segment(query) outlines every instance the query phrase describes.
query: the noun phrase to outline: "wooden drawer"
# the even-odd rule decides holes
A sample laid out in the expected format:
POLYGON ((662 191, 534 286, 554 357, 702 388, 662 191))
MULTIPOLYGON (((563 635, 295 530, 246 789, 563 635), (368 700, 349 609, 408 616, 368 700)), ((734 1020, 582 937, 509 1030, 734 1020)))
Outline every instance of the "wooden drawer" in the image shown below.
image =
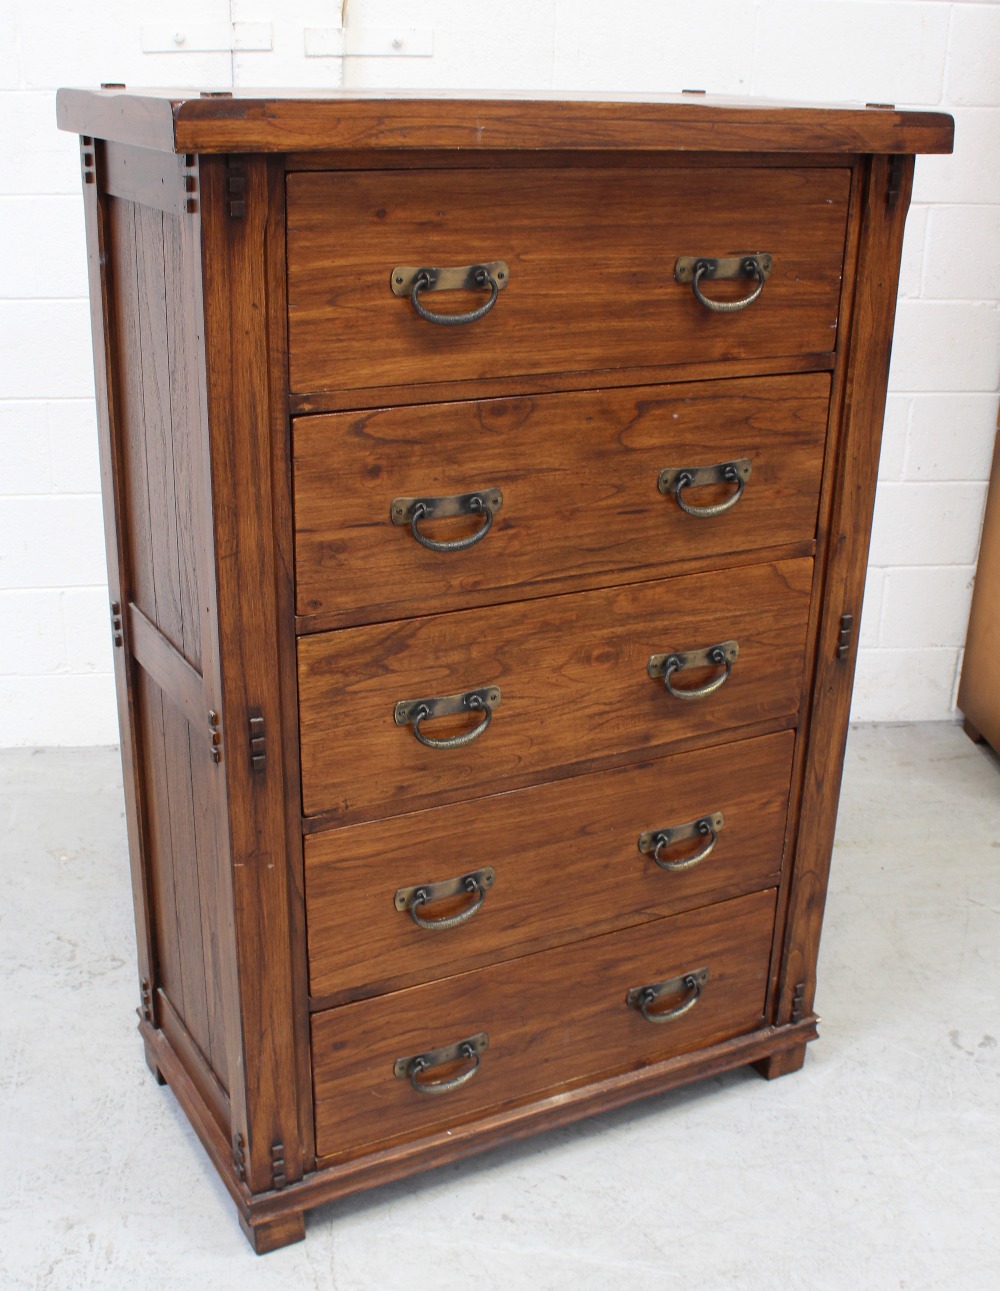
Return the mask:
MULTIPOLYGON (((848 168, 718 166, 656 169, 592 168, 296 173, 286 178, 290 387, 298 393, 377 387, 397 387, 403 401, 414 384, 557 372, 646 367, 706 360, 828 353, 835 344, 850 178, 848 168), (419 318, 407 297, 393 296, 389 280, 395 266, 453 267, 500 260, 509 264, 509 278, 490 314, 466 326, 439 326, 419 318), (774 268, 758 301, 742 312, 710 313, 672 273, 679 256, 728 257, 745 252, 770 253, 774 268)), ((437 312, 459 312, 483 303, 484 292, 430 292, 424 302, 437 312)), ((747 295, 748 283, 716 282, 704 291, 724 301, 747 295)))
POLYGON ((763 1022, 775 900, 772 889, 627 930, 317 1014, 312 1023, 316 1143, 319 1157, 346 1155, 363 1146, 451 1125, 480 1111, 657 1061, 752 1030, 763 1022), (415 1092, 407 1078, 394 1076, 396 1060, 443 1048, 483 1032, 490 1038, 474 1077, 455 1091, 433 1097, 415 1092), (682 1016, 657 1026, 625 1003, 629 990, 707 968, 709 975, 694 1006, 682 1016))
MULTIPOLYGON (((829 392, 827 374, 801 375, 469 402, 299 418, 294 423, 297 612, 329 627, 390 619, 610 581, 644 570, 667 572, 673 563, 814 540, 829 392), (427 549, 414 539, 409 526, 390 523, 390 506, 396 498, 456 496, 496 487, 504 497, 487 536, 466 550, 443 552, 427 549), (720 515, 692 516, 656 486, 662 469, 712 466, 749 459, 751 474, 737 503, 720 515)), ((435 541, 460 541, 484 526, 481 517, 461 517, 420 523, 418 531, 435 541)), ((684 504, 703 508, 736 496, 733 484, 683 490, 684 504)))
MULTIPOLYGON (((307 837, 305 844, 306 900, 311 996, 327 1005, 374 995, 642 922, 777 883, 780 873, 794 734, 786 732, 604 772, 376 823, 346 827, 307 837), (465 923, 445 929, 424 929, 393 903, 396 890, 440 882, 485 869, 495 871, 481 906, 465 923), (712 850, 689 869, 666 870, 637 847, 644 831, 678 826, 718 814, 724 819, 715 834, 677 842, 662 851, 660 860, 672 866, 712 850)), ((477 897, 464 895, 417 908, 421 919, 443 919, 469 912, 477 897)))
MULTIPOLYGON (((298 642, 301 756, 304 811, 349 822, 491 793, 622 759, 639 760, 683 740, 770 719, 794 717, 800 702, 812 561, 801 559, 564 596, 303 637, 298 642), (427 748, 417 741, 412 726, 394 723, 397 703, 499 686, 502 698, 488 729, 463 748, 427 748), (651 655, 709 647, 734 638, 740 653, 725 684, 704 699, 677 699, 646 671, 651 655)), ((425 735, 446 739, 477 724, 467 716, 428 722, 425 735)), ((689 669, 674 679, 678 687, 693 688, 720 670, 689 669)))

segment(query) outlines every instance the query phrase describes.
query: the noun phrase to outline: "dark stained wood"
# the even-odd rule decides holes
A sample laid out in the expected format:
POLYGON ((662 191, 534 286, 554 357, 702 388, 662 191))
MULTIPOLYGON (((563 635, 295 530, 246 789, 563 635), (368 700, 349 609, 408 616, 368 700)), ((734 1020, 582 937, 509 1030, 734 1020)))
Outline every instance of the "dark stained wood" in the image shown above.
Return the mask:
POLYGON ((253 1197, 237 1179, 228 1147, 211 1114, 162 1033, 142 1023, 139 1028, 153 1055, 153 1062, 166 1073, 166 1080, 197 1134, 240 1212, 256 1225, 318 1206, 352 1193, 406 1177, 568 1124, 596 1111, 608 1111, 696 1080, 710 1078, 816 1039, 816 1018, 811 1016, 796 1024, 783 1027, 765 1027, 720 1043, 573 1088, 563 1088, 551 1096, 496 1110, 474 1120, 334 1164, 318 1163, 318 1168, 293 1189, 277 1190, 253 1197))
MULTIPOLYGON (((311 985, 315 1008, 371 996, 689 909, 778 883, 794 735, 789 732, 673 757, 625 770, 591 775, 390 820, 312 835, 306 841, 306 884, 311 985), (395 889, 450 879, 489 866, 497 874, 482 906, 468 923, 449 930, 424 930, 392 905, 395 889), (722 810, 725 822, 711 854, 691 870, 667 872, 637 849, 641 832, 676 825, 722 810)), ((442 918, 468 908, 469 896, 426 907, 425 918, 442 918)), ((707 840, 675 845, 663 858, 671 862, 693 856, 707 840)))
POLYGON ((245 162, 246 216, 241 220, 230 219, 228 177, 221 158, 202 164, 202 283, 206 338, 206 373, 216 559, 217 626, 220 656, 222 755, 226 770, 228 843, 232 860, 232 902, 240 992, 241 1072, 246 1105, 234 1108, 233 1133, 244 1135, 247 1182, 256 1193, 272 1186, 274 1143, 282 1144, 284 1178, 288 1183, 302 1177, 302 1150, 297 1103, 299 1080, 296 1070, 290 899, 284 795, 282 690, 278 664, 277 567, 274 545, 266 271, 263 252, 268 226, 268 180, 264 161, 245 162), (250 762, 250 710, 262 710, 269 734, 265 769, 256 771, 250 762))
MULTIPOLYGON (((103 164, 103 146, 81 145, 81 157, 96 159, 83 164, 83 191, 95 381, 99 454, 110 604, 122 609, 130 586, 127 493, 121 455, 123 437, 118 376, 120 336, 115 305, 117 285, 112 270, 113 219, 108 200, 101 195, 98 181, 103 164)), ((119 646, 113 653, 126 823, 136 937, 139 999, 146 1002, 146 1020, 152 1023, 152 984, 155 978, 154 930, 150 906, 150 877, 143 795, 142 743, 133 688, 134 666, 126 649, 119 646)))
MULTIPOLYGON (((352 1156, 364 1147, 463 1122, 478 1111, 657 1061, 752 1030, 762 1022, 775 893, 769 890, 637 928, 589 940, 316 1015, 312 1021, 317 1151, 321 1157, 352 1156), (446 1046, 485 1031, 490 1039, 474 1079, 445 1096, 428 1097, 415 1092, 407 1079, 394 1077, 394 1061, 446 1046), (629 989, 708 967, 710 975, 694 1008, 669 1023, 652 1025, 624 1001, 629 989)), ((444 1072, 427 1074, 429 1079, 444 1079, 444 1072)))
POLYGON ((162 1086, 167 1083, 165 1078, 159 1068, 154 1048, 148 1039, 144 1037, 143 1041, 144 1049, 144 1055, 147 1065, 157 1084, 162 1086))
MULTIPOLYGON (((230 1121, 230 1107, 227 1093, 216 1075, 208 1056, 203 1052, 166 995, 159 990, 158 1009, 159 1025, 171 1046, 183 1062, 186 1070, 222 1130, 227 1133, 230 1121)), ((147 1044, 147 1053, 151 1052, 147 1044)))
MULTIPOLYGON (((721 158, 712 152, 671 151, 583 150, 558 150, 491 149, 487 151, 462 150, 462 168, 494 169, 506 167, 548 169, 573 166, 603 169, 610 167, 633 169, 676 167, 718 167, 721 158)), ((335 149, 292 152, 284 157, 285 172, 346 170, 451 168, 455 162, 454 150, 371 149, 335 149)), ((725 164, 729 169, 764 166, 788 167, 788 153, 726 153, 725 164)), ((851 158, 843 153, 809 153, 809 166, 843 167, 851 158)))
MULTIPOLYGON (((290 383, 297 394, 333 388, 397 385, 404 402, 413 384, 678 362, 822 352, 834 348, 850 173, 849 169, 720 169, 625 172, 613 170, 302 173, 288 176, 287 192, 290 383), (407 298, 391 294, 390 274, 397 265, 460 265, 495 260, 509 263, 509 281, 490 313, 472 325, 438 327, 418 317, 407 298), (728 315, 708 312, 672 274, 678 255, 724 256, 736 250, 771 252, 775 268, 754 307, 728 315)), ((453 314, 482 303, 485 293, 449 292, 428 296, 428 309, 453 314)), ((719 282, 706 294, 729 301, 747 296, 747 282, 719 282)))
POLYGON ((146 1021, 140 1021, 139 1031, 147 1051, 183 1110, 227 1190, 241 1212, 245 1211, 250 1201, 250 1195, 244 1181, 239 1178, 233 1159, 229 1138, 219 1124, 215 1114, 162 1029, 156 1028, 146 1021))
MULTIPOLYGON (((602 756, 637 762, 692 734, 713 734, 771 717, 794 714, 799 704, 812 562, 802 561, 746 567, 739 576, 701 575, 530 602, 497 610, 482 609, 299 639, 300 718, 305 813, 335 812, 346 822, 472 797, 544 779, 572 767, 582 771, 602 756), (394 725, 394 708, 398 701, 448 695, 494 684, 502 689, 501 702, 486 733, 461 749, 442 750, 421 746, 408 726, 394 725), (645 670, 652 654, 704 648, 732 638, 739 642, 740 654, 726 683, 702 700, 676 700, 645 670)), ((461 717, 434 720, 425 731, 433 738, 446 738, 475 724, 461 717)), ((703 670, 694 670, 677 684, 693 688, 707 679, 703 670)))
POLYGON ((56 100, 60 129, 174 152, 282 152, 314 148, 587 149, 820 152, 951 152, 953 137, 953 118, 941 113, 774 103, 707 95, 694 98, 678 94, 617 94, 612 101, 599 93, 533 92, 529 101, 515 93, 454 91, 424 92, 420 98, 388 90, 284 91, 279 95, 236 89, 223 98, 194 97, 189 91, 138 92, 61 89, 56 100))
POLYGON ((208 507, 203 480, 205 460, 204 430, 205 422, 204 398, 200 378, 199 320, 191 307, 192 284, 198 270, 191 219, 163 218, 162 248, 164 277, 164 342, 169 390, 170 438, 177 561, 177 593, 183 654, 200 670, 203 652, 211 651, 209 600, 202 585, 210 578, 208 507))
MULTIPOLYGON (((594 376, 585 372, 534 374, 529 377, 499 378, 466 382, 435 382, 411 388, 408 394, 408 406, 445 402, 466 397, 483 399, 592 389, 594 376)), ((640 369, 625 367, 601 371, 600 389, 620 389, 636 385, 694 381, 718 379, 718 365, 710 362, 698 364, 654 365, 640 369)), ((371 387, 360 391, 347 389, 289 396, 289 407, 294 413, 347 411, 379 407, 396 402, 399 393, 396 387, 371 387)), ((732 377, 783 375, 799 372, 831 371, 835 365, 835 354, 827 352, 817 355, 798 355, 756 360, 734 360, 726 365, 732 377)))
POLYGON ((203 678, 134 603, 130 603, 127 610, 131 652, 137 663, 150 675, 157 685, 183 713, 200 734, 206 730, 203 678))
MULTIPOLYGON (((706 99, 626 100, 341 94, 214 98, 64 91, 59 119, 81 127, 110 588, 123 645, 115 651, 140 968, 140 1031, 150 1069, 170 1084, 223 1179, 256 1251, 301 1239, 305 1207, 749 1062, 770 1078, 797 1069, 814 1034, 815 965, 854 664, 835 654, 841 613, 859 617, 899 254, 915 148, 950 149, 950 117, 876 110, 787 110, 706 99), (372 262, 463 261, 468 234, 513 236, 512 279, 494 312, 472 329, 433 329, 365 273, 372 262), (464 491, 465 475, 504 470, 505 506, 483 545, 426 566, 410 535, 385 523, 391 496, 464 491), (707 230, 734 253, 745 238, 776 256, 775 274, 752 310, 723 319, 672 293, 672 258, 707 230), (689 530, 674 502, 654 492, 660 449, 735 454, 745 443, 756 460, 749 492, 729 515, 689 530), (504 692, 491 729, 464 750, 426 750, 391 719, 395 702, 497 682, 504 692), (389 1074, 394 1058, 457 1039, 479 1009, 492 1036, 479 1074, 447 1099, 424 1099, 389 1074), (482 910, 461 928, 424 934, 391 906, 396 886, 451 877, 489 862, 498 874, 482 910), (732 637, 743 647, 731 679, 711 699, 678 702, 644 672, 648 654, 732 637), (702 1000, 677 1023, 655 1029, 623 1005, 624 989, 675 972, 687 951, 722 955, 702 1000), (637 832, 719 808, 728 821, 712 855, 683 875, 664 874, 637 851, 637 832), (649 500, 630 491, 650 473, 649 500)), ((453 735, 464 723, 437 720, 428 733, 453 735)))
POLYGON ((142 758, 142 798, 144 809, 144 847, 148 868, 148 892, 149 908, 154 930, 155 970, 151 982, 163 989, 183 1018, 188 1015, 183 992, 182 953, 172 861, 173 857, 170 832, 170 806, 167 800, 166 762, 162 693, 144 672, 138 671, 132 686, 142 758))
POLYGON ((109 195, 174 215, 183 214, 192 195, 186 186, 184 158, 148 148, 137 148, 110 142, 105 145, 102 178, 103 190, 109 195))
POLYGON ((207 500, 200 482, 204 476, 199 438, 203 426, 198 389, 197 323, 182 298, 190 289, 192 264, 191 233, 179 216, 112 198, 110 254, 119 361, 116 371, 125 505, 134 596, 126 610, 126 644, 129 655, 147 671, 156 687, 136 681, 143 712, 144 778, 153 862, 153 913, 159 932, 157 954, 160 983, 225 1087, 229 1065, 223 1004, 225 959, 218 931, 223 901, 217 879, 219 861, 214 824, 215 807, 206 798, 204 776, 210 774, 207 713, 212 704, 197 668, 206 652, 207 613, 203 610, 198 583, 208 577, 204 537, 207 500))
POLYGON ((293 1211, 274 1218, 254 1222, 252 1218, 241 1212, 239 1216, 239 1222, 255 1253, 261 1255, 305 1239, 305 1226, 303 1211, 293 1211))
POLYGON ((802 1068, 805 1061, 807 1046, 804 1041, 795 1046, 770 1055, 766 1058, 758 1061, 753 1064, 758 1072, 767 1080, 775 1079, 785 1075, 794 1073, 802 1068))
MULTIPOLYGON (((792 769, 792 786, 787 817, 784 855, 794 859, 804 780, 803 769, 809 746, 808 736, 813 707, 816 669, 816 647, 819 623, 823 610, 824 560, 814 562, 814 577, 807 638, 811 645, 798 721, 798 735, 792 769)), ((826 464, 818 514, 818 550, 826 552, 830 530, 832 509, 841 484, 835 468, 839 432, 849 366, 841 361, 833 374, 826 446, 826 464)), ((866 167, 858 164, 853 174, 839 318, 840 333, 845 338, 850 335, 854 306, 854 287, 862 223, 863 195, 866 167)), ((779 990, 790 883, 784 882, 779 889, 771 962, 769 997, 769 1016, 774 1016, 779 990)))
MULTIPOLYGON (((286 719, 277 737, 282 740, 288 893, 293 947, 302 948, 306 942, 300 776, 297 718, 298 706, 296 642, 287 626, 294 622, 294 530, 291 427, 288 404, 287 371, 287 325, 284 214, 285 172, 279 160, 269 160, 267 173, 269 216, 268 234, 264 248, 269 306, 269 323, 272 495, 276 573, 276 619, 285 629, 278 634, 277 653, 282 712, 286 719)), ((291 964, 299 1122, 304 1172, 315 1167, 315 1150, 313 1137, 307 957, 295 952, 291 964)))
POLYGON ((815 994, 816 965, 835 826, 857 648, 856 632, 849 655, 839 659, 837 650, 841 615, 848 613, 860 625, 888 372, 904 223, 912 186, 913 157, 897 159, 897 165, 879 156, 871 160, 863 197, 863 233, 859 253, 851 329, 844 347, 848 367, 834 469, 840 484, 833 501, 826 560, 812 720, 804 762, 802 800, 791 883, 776 1022, 790 1020, 797 1011, 812 1012, 815 994))
MULTIPOLYGON (((817 375, 695 384, 386 410, 334 417, 299 418, 294 427, 297 598, 301 630, 315 614, 326 628, 386 620, 553 592, 671 570, 676 562, 811 541, 815 533, 830 378, 817 375), (465 552, 428 551, 413 539, 409 527, 390 524, 390 503, 398 496, 447 496, 500 486, 504 501, 486 538, 465 552), (722 516, 692 517, 656 488, 661 468, 715 464, 747 457, 754 471, 738 503, 722 516)), ((421 533, 450 542, 474 534, 483 520, 470 517, 421 524, 421 533)), ((726 486, 689 491, 686 501, 701 506, 729 500, 735 489, 726 486)))

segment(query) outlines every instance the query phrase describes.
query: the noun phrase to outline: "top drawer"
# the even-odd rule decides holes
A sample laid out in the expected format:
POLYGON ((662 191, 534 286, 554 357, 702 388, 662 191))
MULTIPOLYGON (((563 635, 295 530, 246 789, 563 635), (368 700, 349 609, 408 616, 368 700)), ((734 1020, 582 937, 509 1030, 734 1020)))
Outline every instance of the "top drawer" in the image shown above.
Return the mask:
MULTIPOLYGON (((695 361, 824 353, 834 348, 851 172, 845 168, 712 167, 663 169, 530 169, 293 173, 286 179, 290 388, 299 394, 546 373, 644 367, 695 361), (407 296, 394 296, 389 279, 397 266, 444 268, 505 261, 510 272, 492 310, 475 322, 441 327, 418 316, 407 296), (773 267, 758 299, 744 311, 710 312, 673 273, 678 256, 727 258, 743 253, 770 254, 773 267)), ((421 302, 438 314, 466 312, 489 300, 483 291, 445 290, 422 293, 421 302)), ((747 295, 754 284, 745 280, 704 283, 704 296, 730 302, 747 295)))

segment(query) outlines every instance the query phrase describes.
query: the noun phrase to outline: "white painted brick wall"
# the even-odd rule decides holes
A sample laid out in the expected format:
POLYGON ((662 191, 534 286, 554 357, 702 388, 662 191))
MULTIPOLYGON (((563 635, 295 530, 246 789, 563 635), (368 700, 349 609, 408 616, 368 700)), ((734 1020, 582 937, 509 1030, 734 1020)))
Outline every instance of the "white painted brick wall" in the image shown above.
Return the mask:
POLYGON ((350 27, 418 27, 434 31, 433 58, 304 58, 303 30, 340 25, 341 0, 169 0, 111 0, 83 9, 60 0, 7 0, 0 25, 0 378, 0 745, 111 742, 116 736, 95 433, 82 214, 76 140, 54 129, 55 87, 119 79, 133 86, 338 85, 413 88, 589 89, 614 91, 704 88, 723 93, 829 101, 870 100, 954 111, 958 138, 954 157, 919 158, 905 252, 854 711, 858 719, 911 720, 952 716, 997 413, 1000 323, 1000 3, 977 0, 635 0, 612 7, 595 0, 349 0, 350 27), (271 51, 215 52, 142 53, 140 28, 168 20, 183 35, 206 23, 270 23, 271 51))

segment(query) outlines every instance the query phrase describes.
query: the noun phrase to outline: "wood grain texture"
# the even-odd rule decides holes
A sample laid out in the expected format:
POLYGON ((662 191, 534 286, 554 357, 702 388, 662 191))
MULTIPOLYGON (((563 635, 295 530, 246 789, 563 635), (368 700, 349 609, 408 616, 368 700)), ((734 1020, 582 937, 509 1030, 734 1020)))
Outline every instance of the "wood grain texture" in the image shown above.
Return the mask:
POLYGON ((110 142, 105 145, 102 181, 106 194, 179 216, 185 213, 190 194, 186 184, 184 158, 147 148, 139 148, 110 142))
POLYGON ((235 89, 222 98, 201 98, 183 90, 125 92, 63 88, 57 96, 57 118, 60 129, 175 152, 265 152, 323 148, 600 149, 720 151, 951 152, 953 119, 943 113, 866 109, 854 105, 816 107, 706 95, 693 98, 677 94, 607 94, 533 91, 529 99, 516 93, 452 91, 395 92, 386 90, 284 91, 280 94, 235 89))
MULTIPOLYGON (((841 613, 859 614, 911 148, 950 149, 950 117, 877 111, 800 111, 708 101, 369 95, 191 97, 64 92, 60 119, 89 119, 82 143, 111 589, 126 618, 116 655, 142 988, 141 1032, 151 1068, 170 1082, 229 1190, 255 1250, 301 1238, 303 1208, 700 1076, 752 1061, 769 1077, 797 1068, 817 1027, 811 1003, 853 663, 835 658, 841 613), (472 328, 433 328, 387 290, 391 265, 506 257, 514 272, 494 311, 472 328), (506 493, 493 533, 471 552, 437 561, 386 520, 391 497, 467 492, 490 484, 506 493), (749 491, 732 512, 697 529, 654 484, 671 451, 755 458, 749 491), (774 253, 776 270, 753 309, 725 318, 709 314, 671 280, 673 256, 752 250, 774 253), (462 751, 426 750, 391 719, 396 700, 452 693, 486 683, 504 690, 490 730, 462 751), (391 906, 396 886, 447 879, 487 863, 498 875, 482 910, 462 928, 426 934, 391 906), (427 1100, 390 1074, 395 1058, 456 1040, 485 1024, 492 1035, 480 1072, 456 1094, 427 1100), (679 702, 645 672, 649 654, 709 645, 733 635, 742 647, 730 681, 705 701, 679 702), (688 949, 721 956, 702 1000, 676 1026, 652 1027, 622 1004, 625 988, 683 971, 688 949), (667 875, 637 851, 637 833, 718 809, 727 821, 714 852, 692 871, 667 875), (481 235, 513 237, 515 249, 478 247, 481 235), (601 1010, 621 975, 610 1025, 601 1010), (222 741, 211 759, 209 711, 222 741)), ((465 723, 437 719, 427 734, 450 736, 465 723)))
POLYGON ((171 1046, 181 1059, 187 1072, 224 1133, 228 1133, 230 1121, 230 1106, 227 1092, 216 1075, 212 1065, 184 1024, 165 992, 161 989, 157 993, 157 1014, 160 1027, 171 1046))
POLYGON ((228 844, 231 858, 232 910, 239 982, 240 1102, 234 1101, 233 1135, 243 1135, 247 1182, 254 1193, 271 1188, 274 1174, 272 1144, 283 1144, 283 1177, 288 1183, 302 1176, 302 1156, 293 1016, 291 900, 284 801, 282 692, 278 659, 277 581, 272 494, 272 424, 267 323, 268 289, 264 247, 269 234, 268 178, 262 159, 245 165, 246 218, 230 219, 228 177, 222 159, 211 159, 202 165, 202 282, 206 343, 206 377, 214 535, 223 761, 225 773, 228 844), (262 711, 268 731, 266 768, 260 772, 251 765, 249 711, 262 711))
MULTIPOLYGON (((100 180, 104 162, 103 146, 84 146, 81 141, 82 180, 95 382, 97 426, 109 601, 120 608, 126 603, 130 582, 126 472, 122 460, 124 434, 121 409, 119 316, 115 306, 116 284, 112 273, 114 228, 111 204, 101 191, 100 180)), ((133 689, 134 665, 124 645, 113 650, 113 657, 129 859, 136 938, 140 1018, 151 1024, 155 1021, 153 987, 155 980, 156 953, 150 898, 150 858, 146 843, 145 805, 143 801, 142 739, 133 689)))
POLYGON ((256 1255, 262 1255, 305 1239, 304 1215, 302 1211, 293 1211, 277 1217, 254 1222, 250 1216, 240 1211, 239 1216, 240 1226, 247 1237, 256 1255))
POLYGON ((307 956, 300 950, 306 943, 301 815, 296 644, 289 626, 294 620, 295 598, 292 444, 287 392, 287 339, 286 262, 284 232, 285 173, 280 161, 269 160, 267 175, 269 223, 264 249, 268 297, 268 336, 270 371, 271 444, 270 448, 276 572, 276 619, 283 629, 277 637, 277 655, 282 712, 286 719, 279 735, 281 740, 290 916, 294 951, 291 964, 300 1137, 304 1172, 315 1167, 315 1154, 312 1123, 312 1093, 310 1055, 307 956))
POLYGON ((774 892, 759 892, 717 906, 535 955, 314 1016, 313 1026, 317 1151, 321 1156, 348 1155, 367 1145, 408 1137, 541 1092, 657 1061, 761 1026, 774 905, 774 892), (445 1046, 482 1031, 490 1036, 479 1070, 469 1083, 446 1095, 423 1097, 392 1072, 396 1059, 445 1046), (652 1025, 624 1002, 630 988, 667 979, 707 966, 711 975, 695 1007, 670 1023, 652 1025))
POLYGON ((200 734, 205 730, 204 686, 202 677, 134 603, 129 603, 127 610, 130 650, 136 661, 151 677, 176 707, 180 709, 200 734))
POLYGON ((985 738, 996 752, 1000 752, 1000 437, 997 437, 991 480, 985 512, 973 598, 957 705, 979 738, 985 738))
POLYGON ((150 674, 133 681, 142 720, 141 740, 152 914, 157 930, 151 986, 161 985, 223 1087, 228 1085, 229 1062, 223 1002, 225 966, 216 931, 225 905, 217 875, 218 861, 213 806, 206 798, 203 778, 209 769, 206 690, 200 668, 206 652, 207 612, 205 525, 207 500, 199 484, 203 477, 196 326, 188 304, 193 260, 193 234, 180 217, 120 199, 108 200, 111 284, 109 304, 114 319, 117 432, 120 436, 123 520, 132 595, 126 609, 126 649, 150 674))
MULTIPOLYGON (((296 583, 300 630, 314 617, 325 628, 392 619, 618 581, 621 577, 667 573, 679 560, 722 559, 734 553, 814 540, 829 392, 827 375, 792 376, 450 404, 295 420, 294 428, 296 583), (437 553, 421 547, 406 527, 390 524, 390 503, 397 496, 447 496, 500 486, 504 499, 487 538, 465 552, 437 553), (753 473, 737 505, 719 517, 692 517, 656 488, 663 467, 707 465, 749 457, 753 473)), ((422 524, 426 536, 447 542, 481 529, 482 519, 470 517, 422 524)), ((728 485, 690 492, 686 500, 700 506, 725 500, 735 491, 728 485)))
MULTIPOLYGON (((850 171, 846 169, 717 170, 631 171, 608 170, 306 173, 289 175, 287 189, 290 383, 296 394, 332 388, 396 385, 404 402, 412 384, 557 371, 590 371, 676 362, 822 352, 834 348, 850 171), (491 312, 474 324, 438 327, 418 317, 407 298, 393 296, 388 280, 395 265, 463 265, 501 259, 510 265, 509 281, 491 312), (754 307, 731 314, 711 313, 672 274, 678 255, 723 256, 743 251, 767 251, 774 257, 774 269, 754 307)), ((427 305, 445 314, 481 305, 485 292, 434 292, 427 305)), ((747 282, 719 282, 708 293, 722 301, 747 296, 747 282)))
MULTIPOLYGON (((484 399, 593 389, 594 379, 588 372, 534 374, 530 377, 497 378, 466 382, 435 382, 410 388, 407 403, 408 407, 468 398, 484 399)), ((601 372, 599 385, 602 390, 623 389, 627 387, 718 379, 719 369, 714 362, 649 366, 642 368, 621 367, 601 372)), ((289 406, 294 413, 331 412, 372 409, 395 403, 399 392, 393 387, 370 387, 363 390, 331 390, 303 395, 289 395, 289 406)), ((785 356, 769 359, 729 361, 726 366, 727 375, 736 378, 812 372, 832 371, 836 364, 836 355, 829 351, 821 354, 785 356)))
MULTIPOLYGON (((744 568, 736 579, 726 574, 698 575, 568 596, 301 638, 298 646, 304 811, 336 813, 345 822, 473 797, 579 770, 604 757, 636 762, 692 735, 709 735, 797 711, 801 687, 812 561, 802 560, 744 568), (481 686, 501 686, 502 698, 489 730, 465 748, 444 750, 422 747, 408 726, 396 726, 393 715, 397 701, 454 694, 481 686), (645 669, 652 654, 706 647, 733 637, 741 652, 725 685, 704 700, 676 700, 645 669)), ((462 717, 436 720, 425 733, 446 738, 472 724, 462 717)), ((693 687, 706 679, 703 670, 692 670, 680 685, 693 687)))
POLYGON ((913 158, 899 158, 896 168, 884 158, 871 159, 863 189, 862 236, 859 248, 851 326, 843 351, 847 366, 840 423, 835 436, 837 489, 834 495, 827 544, 811 725, 804 757, 802 801, 788 901, 787 930, 783 948, 778 1023, 813 1010, 819 942, 833 843, 857 649, 857 628, 860 624, 888 374, 904 224, 912 186, 913 158), (838 657, 840 622, 844 613, 852 615, 855 627, 847 657, 838 657))
MULTIPOLYGON (((653 919, 779 882, 794 735, 788 732, 596 774, 377 823, 332 830, 306 840, 306 887, 311 985, 315 1008, 367 997, 653 919), (446 880, 486 866, 495 868, 496 879, 482 906, 468 923, 445 931, 421 929, 392 903, 396 888, 446 880), (711 855, 690 870, 667 872, 637 850, 641 832, 675 825, 722 810, 725 822, 711 855)), ((469 907, 469 896, 427 906, 425 918, 441 918, 469 907)), ((672 861, 693 855, 704 844, 701 840, 675 846, 663 858, 672 861)))
POLYGON ((797 1024, 780 1027, 767 1026, 703 1048, 571 1088, 563 1087, 549 1096, 488 1112, 477 1119, 329 1165, 323 1162, 295 1187, 252 1196, 237 1176, 228 1143, 205 1102, 163 1034, 143 1022, 139 1029, 157 1070, 161 1070, 238 1209, 238 1213, 254 1226, 311 1208, 348 1195, 462 1159, 573 1122, 596 1111, 611 1110, 699 1079, 704 1079, 779 1054, 816 1038, 816 1018, 810 1017, 797 1024))

